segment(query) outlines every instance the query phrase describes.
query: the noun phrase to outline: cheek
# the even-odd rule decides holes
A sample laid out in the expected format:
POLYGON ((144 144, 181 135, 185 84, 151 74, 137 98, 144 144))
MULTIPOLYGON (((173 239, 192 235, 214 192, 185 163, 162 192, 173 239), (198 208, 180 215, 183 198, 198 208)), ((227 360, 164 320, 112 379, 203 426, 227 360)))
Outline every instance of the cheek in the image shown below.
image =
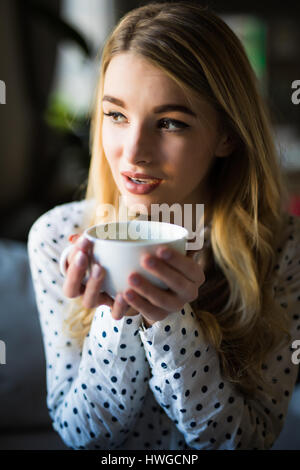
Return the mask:
POLYGON ((181 172, 186 166, 190 167, 190 162, 195 161, 195 157, 199 152, 199 145, 196 145, 193 139, 183 138, 185 139, 176 138, 166 140, 162 149, 162 153, 167 157, 167 161, 171 164, 174 170, 181 172))
POLYGON ((201 181, 208 172, 214 159, 213 153, 203 141, 199 139, 190 139, 173 146, 173 148, 169 148, 169 161, 172 161, 173 171, 175 170, 178 177, 182 180, 187 180, 194 182, 201 181))
POLYGON ((116 139, 115 133, 112 132, 111 126, 108 126, 104 123, 102 127, 102 142, 103 148, 106 158, 111 166, 112 165, 113 165, 115 159, 120 155, 121 151, 121 147, 119 143, 119 139, 116 139))

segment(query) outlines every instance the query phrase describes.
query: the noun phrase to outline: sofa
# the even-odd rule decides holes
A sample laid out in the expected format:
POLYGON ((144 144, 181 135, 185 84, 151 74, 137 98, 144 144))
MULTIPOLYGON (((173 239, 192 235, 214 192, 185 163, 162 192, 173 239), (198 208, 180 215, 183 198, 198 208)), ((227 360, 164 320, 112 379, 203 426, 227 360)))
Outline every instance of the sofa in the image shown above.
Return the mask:
POLYGON ((46 369, 42 338, 28 260, 27 248, 25 243, 1 239, 0 244, 0 295, 1 303, 0 338, 5 344, 5 364, 0 364, 0 450, 46 450, 67 449, 59 435, 53 430, 46 403, 46 369))
MULTIPOLYGON (((68 449, 52 427, 46 404, 46 369, 42 338, 28 260, 26 243, 3 239, 0 242, 0 297, 1 301, 0 340, 4 341, 6 347, 5 363, 0 364, 0 450, 64 450, 68 449)), ((288 415, 282 432, 272 449, 289 449, 300 450, 300 384, 298 383, 291 400, 288 415)))

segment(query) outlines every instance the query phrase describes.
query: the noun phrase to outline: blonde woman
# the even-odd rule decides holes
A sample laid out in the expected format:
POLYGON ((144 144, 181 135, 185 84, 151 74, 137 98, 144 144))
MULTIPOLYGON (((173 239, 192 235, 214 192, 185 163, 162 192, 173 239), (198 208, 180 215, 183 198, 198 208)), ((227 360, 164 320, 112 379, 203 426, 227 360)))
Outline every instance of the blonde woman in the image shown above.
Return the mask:
POLYGON ((103 51, 91 132, 91 162, 85 199, 56 207, 40 217, 30 230, 28 246, 47 362, 47 402, 54 427, 68 447, 77 449, 270 449, 281 431, 299 368, 292 359, 296 339, 300 337, 299 220, 285 213, 286 196, 273 141, 270 120, 258 90, 256 79, 240 42, 226 24, 209 10, 188 2, 154 3, 131 11, 118 24, 108 39, 103 51), (111 203, 117 210, 120 196, 126 197, 128 207, 142 203, 150 214, 151 204, 205 204, 205 243, 197 258, 159 249, 149 265, 149 256, 140 260, 143 267, 168 284, 169 290, 165 292, 134 273, 129 276, 127 289, 114 300, 105 293, 99 294, 106 270, 95 264, 86 285, 83 281, 93 248, 81 238, 70 245, 67 238, 72 234, 80 235, 85 228, 101 221, 99 206, 111 203), (60 273, 59 262, 64 249, 69 250, 66 278, 60 273))

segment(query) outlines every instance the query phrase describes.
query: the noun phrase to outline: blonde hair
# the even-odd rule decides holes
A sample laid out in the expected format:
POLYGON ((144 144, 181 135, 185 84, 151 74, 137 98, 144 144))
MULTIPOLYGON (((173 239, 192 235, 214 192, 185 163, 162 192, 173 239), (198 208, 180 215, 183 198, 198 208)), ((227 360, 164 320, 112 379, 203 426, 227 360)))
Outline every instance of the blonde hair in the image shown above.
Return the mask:
MULTIPOLYGON (((151 3, 133 10, 124 16, 107 39, 102 55, 102 61, 92 120, 91 135, 91 160, 85 199, 95 199, 97 206, 102 203, 113 204, 117 210, 119 191, 114 181, 102 147, 102 112, 101 105, 105 73, 112 57, 123 52, 131 51, 145 58, 172 78, 191 97, 196 95, 207 100, 217 112, 223 125, 234 137, 237 146, 227 158, 216 158, 209 176, 212 198, 209 209, 211 214, 210 244, 202 250, 207 282, 200 287, 198 299, 191 303, 208 342, 212 344, 218 353, 223 376, 233 383, 245 393, 251 394, 263 384, 262 367, 266 356, 284 340, 288 340, 288 321, 282 312, 273 308, 271 283, 276 251, 276 237, 280 232, 287 195, 279 165, 271 131, 271 120, 260 94, 256 77, 250 65, 241 42, 227 25, 206 7, 187 2, 151 3)), ((95 309, 85 310, 78 299, 74 299, 67 324, 82 346, 85 336, 89 331, 95 309)), ((91 216, 90 225, 101 222, 95 210, 91 216)))

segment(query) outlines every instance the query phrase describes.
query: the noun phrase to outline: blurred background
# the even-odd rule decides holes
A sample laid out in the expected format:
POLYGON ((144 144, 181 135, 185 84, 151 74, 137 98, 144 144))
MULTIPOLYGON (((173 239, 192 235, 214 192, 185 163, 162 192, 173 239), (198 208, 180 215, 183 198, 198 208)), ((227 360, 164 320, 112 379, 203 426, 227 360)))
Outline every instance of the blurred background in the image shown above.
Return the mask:
MULTIPOLYGON (((49 419, 45 404, 44 360, 35 304, 30 281, 24 281, 25 274, 30 279, 26 254, 26 242, 30 227, 39 216, 56 205, 83 198, 89 163, 89 138, 90 112, 103 44, 107 36, 118 20, 128 11, 150 2, 134 0, 0 0, 0 81, 0 94, 0 242, 1 267, 0 272, 0 294, 2 300, 0 330, 0 339, 6 341, 8 358, 13 348, 21 352, 25 336, 34 346, 25 379, 20 372, 20 354, 0 367, 0 448, 63 448, 57 437, 43 432, 50 429, 49 419), (16 339, 13 330, 16 325, 22 325, 23 337, 16 339), (23 294, 13 308, 11 302, 16 290, 23 294), (10 314, 11 322, 4 320, 3 311, 10 314), (11 398, 8 406, 4 405, 9 392, 11 398), (38 357, 40 362, 32 365, 33 357, 38 357), (24 311, 31 312, 24 322, 24 311), (19 410, 20 402, 28 404, 19 410), (33 383, 27 378, 34 375, 33 383), (21 272, 20 285, 16 285, 21 272)), ((228 1, 212 1, 198 3, 208 5, 223 18, 242 40, 272 114, 275 137, 283 170, 287 177, 290 197, 288 210, 291 214, 300 215, 300 106, 292 103, 293 82, 300 79, 300 2, 264 2, 260 0, 228 1)), ((295 441, 300 422, 300 411, 294 397, 291 406, 295 411, 290 429, 279 444, 285 448, 300 448, 299 438, 295 441)))

